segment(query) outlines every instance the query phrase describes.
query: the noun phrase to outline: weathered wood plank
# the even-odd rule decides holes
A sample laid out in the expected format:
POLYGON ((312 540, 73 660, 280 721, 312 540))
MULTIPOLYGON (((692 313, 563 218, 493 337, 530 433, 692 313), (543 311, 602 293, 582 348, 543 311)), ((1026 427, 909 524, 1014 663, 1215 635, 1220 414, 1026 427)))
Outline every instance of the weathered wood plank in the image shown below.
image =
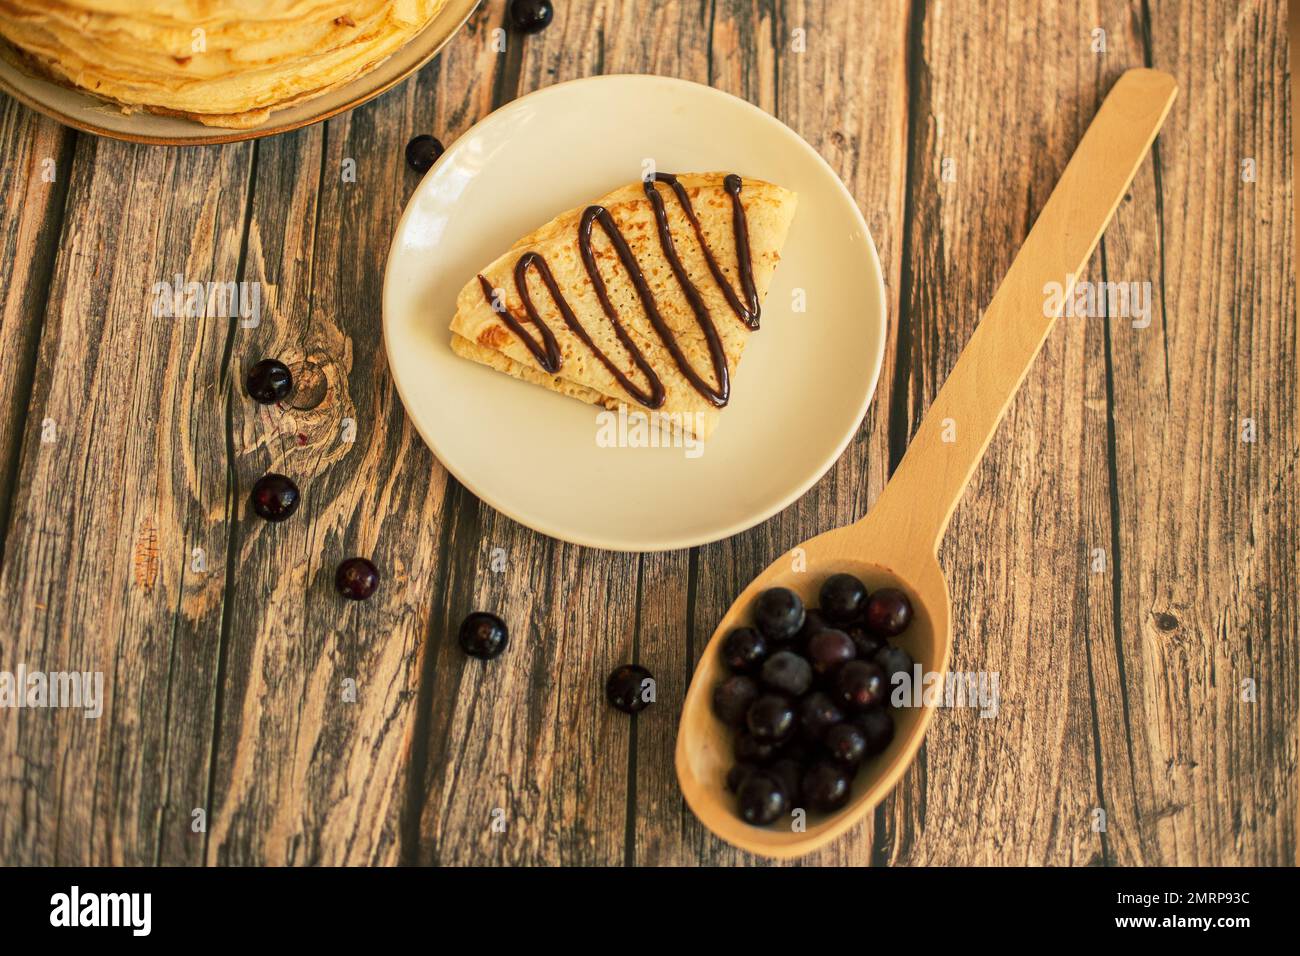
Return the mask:
MULTIPOLYGON (((1099 797, 1088 649, 1111 638, 1111 618, 1090 574, 1091 537, 1104 547, 1108 514, 1097 504, 1106 498, 1103 337, 1100 322, 1071 318, 1053 331, 959 506, 940 552, 953 599, 954 671, 998 672, 1002 700, 996 718, 982 719, 974 709, 948 709, 937 716, 917 762, 883 810, 882 861, 917 864, 1039 863, 1076 864, 1103 860, 1103 841, 1090 825, 1099 797)), ((896 455, 945 378, 1118 70, 1092 47, 1093 30, 1124 22, 1119 5, 1062 6, 1025 3, 1014 5, 993 23, 972 6, 928 5, 920 31, 912 126, 908 236, 902 288, 906 304, 895 409, 896 455)), ((1085 280, 1099 272, 1095 256, 1085 280)))
MULTIPOLYGON (((616 720, 611 727, 617 747, 628 754, 627 775, 630 793, 625 815, 624 860, 629 866, 679 862, 684 840, 697 847, 707 836, 685 805, 676 782, 673 758, 680 707, 693 670, 689 600, 694 550, 642 555, 636 564, 637 587, 631 613, 635 624, 635 636, 621 659, 605 660, 605 672, 621 662, 635 660, 655 675, 658 693, 657 703, 631 720, 616 720)), ((653 14, 665 28, 651 31, 613 25, 604 30, 609 45, 600 62, 603 73, 646 72, 709 83, 715 52, 709 41, 720 18, 715 4, 664 6, 653 14)), ((623 3, 623 16, 644 17, 637 4, 623 3)), ((580 60, 569 67, 573 75, 583 75, 584 64, 580 60)), ((685 862, 699 862, 691 854, 685 862)))
MULTIPOLYGON (((678 556, 645 555, 641 613, 641 655, 681 684, 677 696, 660 698, 672 704, 670 731, 643 720, 637 736, 637 863, 730 865, 757 861, 709 835, 683 805, 671 759, 680 702, 700 651, 737 592, 775 556, 820 531, 858 518, 883 486, 888 460, 888 416, 901 242, 906 94, 904 75, 909 10, 904 2, 875 5, 869 17, 850 5, 827 2, 786 6, 718 3, 712 25, 711 84, 773 111, 817 148, 847 184, 867 218, 885 270, 890 327, 880 385, 857 437, 826 477, 793 507, 743 535, 695 550, 688 561, 678 556)), ((869 863, 873 829, 865 826, 803 862, 810 864, 869 863)))
MULTIPOLYGON (((633 722, 603 703, 603 680, 614 667, 636 657, 639 558, 560 544, 519 526, 463 492, 456 503, 460 513, 449 547, 450 580, 442 635, 432 638, 436 655, 426 802, 420 830, 420 859, 429 862, 560 863, 617 864, 625 861, 633 722), (474 608, 496 611, 512 626, 513 649, 487 667, 465 659, 453 642, 461 618, 474 608), (491 828, 493 810, 502 810, 505 830, 491 828), (493 573, 490 562, 497 548, 505 569, 493 573)), ((654 72, 689 76, 706 72, 704 13, 694 5, 617 2, 586 10, 560 8, 550 29, 533 37, 508 37, 518 61, 519 93, 599 72, 654 72), (661 29, 643 29, 651 21, 661 29)), ((685 692, 670 673, 657 672, 661 704, 634 718, 663 732, 676 724, 671 702, 685 692)))
POLYGON ((236 337, 232 364, 241 375, 262 356, 280 356, 297 372, 302 387, 283 407, 263 408, 238 395, 232 413, 239 522, 232 554, 232 613, 228 629, 209 863, 398 863, 426 645, 435 612, 449 480, 407 420, 388 372, 380 327, 383 266, 396 222, 419 177, 404 165, 404 146, 413 135, 432 130, 447 141, 485 111, 493 57, 486 39, 494 14, 481 9, 434 63, 393 92, 328 124, 260 142, 245 274, 270 291, 263 324, 236 337), (254 481, 270 470, 291 475, 304 493, 300 512, 286 523, 268 526, 251 514, 245 500, 254 481), (354 554, 370 557, 384 576, 377 594, 363 603, 346 602, 332 590, 337 563, 354 554), (355 682, 355 701, 347 700, 348 681, 355 682))
MULTIPOLYGON (((1111 865, 1139 865, 1169 862, 1142 846, 1133 810, 1135 804, 1131 717, 1128 698, 1132 681, 1121 652, 1123 627, 1118 604, 1119 579, 1127 563, 1117 543, 1115 471, 1109 467, 1114 457, 1115 392, 1135 390, 1137 383, 1126 378, 1116 379, 1111 356, 1113 335, 1148 334, 1133 328, 1134 320, 1147 331, 1161 308, 1156 271, 1146 268, 1138 275, 1127 269, 1117 276, 1114 263, 1130 235, 1142 235, 1159 244, 1162 225, 1157 190, 1160 146, 1171 134, 1167 124, 1147 160, 1138 170, 1130 191, 1099 245, 1099 264, 1092 277, 1105 281, 1152 281, 1157 293, 1148 303, 1148 318, 1124 318, 1111 313, 1108 296, 1098 301, 1102 317, 1062 320, 1102 327, 1104 334, 1099 355, 1090 338, 1087 373, 1088 384, 1085 406, 1086 447, 1106 453, 1109 474, 1106 482, 1088 481, 1081 486, 1087 523, 1080 554, 1088 570, 1077 593, 1086 609, 1088 677, 1093 712, 1097 799, 1097 827, 1106 826, 1098 835, 1102 855, 1095 861, 1111 865)), ((1113 10, 1105 23, 1105 63, 1108 82, 1125 70, 1148 63, 1147 37, 1149 26, 1141 10, 1113 10)))
POLYGON ((0 155, 6 158, 0 166, 0 195, 4 196, 3 231, 0 235, 0 265, 6 280, 0 287, 0 561, 3 557, 13 486, 26 427, 40 424, 27 422, 27 409, 47 295, 60 230, 75 134, 4 96, 0 96, 0 155))
POLYGON ((1135 329, 1126 317, 1062 319, 957 513, 941 555, 953 589, 957 670, 998 670, 1003 698, 997 720, 960 709, 939 714, 917 764, 874 820, 807 863, 1286 863, 1296 861, 1297 671, 1296 361, 1291 104, 1281 2, 1017 5, 994 23, 970 4, 632 0, 560 6, 551 29, 492 48, 506 0, 492 0, 417 78, 328 126, 223 149, 157 150, 74 136, 8 102, 0 115, 5 210, 0 233, 0 522, 4 522, 0 668, 103 670, 108 698, 103 718, 29 709, 0 718, 0 859, 7 863, 755 863, 705 834, 682 802, 671 767, 678 708, 698 652, 732 595, 777 552, 866 510, 951 365, 1104 93, 1123 69, 1146 62, 1175 73, 1182 90, 1153 162, 1142 168, 1085 279, 1153 282, 1152 324, 1135 329), (428 131, 449 142, 496 105, 543 85, 602 72, 653 72, 713 83, 778 115, 818 148, 857 196, 882 254, 891 309, 886 368, 861 433, 829 475, 795 506, 746 535, 687 553, 619 556, 554 543, 496 514, 446 476, 405 419, 384 363, 378 305, 390 232, 417 179, 401 162, 407 138, 428 131), (262 282, 262 324, 150 317, 150 286, 180 273, 187 279, 262 282), (453 639, 462 616, 476 607, 500 612, 512 625, 513 650, 488 666, 464 658, 453 639), (288 358, 309 386, 282 408, 263 409, 242 396, 242 374, 264 354, 288 358), (246 507, 250 484, 268 469, 292 474, 305 492, 302 511, 284 526, 264 526, 246 507), (631 721, 603 704, 604 675, 634 659, 659 677, 659 704, 631 721), (348 606, 332 592, 333 567, 351 553, 372 556, 386 580, 371 602, 348 606), (192 809, 208 811, 208 836, 190 831, 192 809), (56 183, 39 179, 45 157, 55 159, 56 183), (357 702, 343 702, 344 679, 358 682, 357 702), (1256 702, 1241 699, 1243 679, 1256 680, 1256 702))
POLYGON ((198 282, 232 278, 237 267, 251 147, 154 150, 86 137, 78 138, 65 216, 43 328, 0 588, 3 606, 22 609, 0 632, 5 663, 46 671, 102 671, 106 704, 97 721, 63 710, 9 712, 0 724, 0 848, 7 863, 192 863, 201 857, 202 837, 190 830, 190 809, 206 807, 227 517, 221 375, 229 318, 158 318, 151 315, 151 287, 178 274, 198 282), (55 425, 50 443, 29 423, 46 419, 55 425))
POLYGON ((1131 764, 1111 820, 1126 862, 1217 865, 1295 863, 1296 854, 1298 657, 1296 464, 1297 443, 1292 121, 1284 6, 1272 1, 1239 5, 1152 3, 1144 53, 1154 66, 1174 72, 1181 90, 1159 144, 1155 175, 1143 177, 1106 240, 1106 265, 1110 281, 1152 281, 1154 319, 1147 328, 1117 318, 1108 325, 1113 401, 1117 587, 1122 696, 1131 764), (1158 228, 1134 211, 1156 204, 1158 228))

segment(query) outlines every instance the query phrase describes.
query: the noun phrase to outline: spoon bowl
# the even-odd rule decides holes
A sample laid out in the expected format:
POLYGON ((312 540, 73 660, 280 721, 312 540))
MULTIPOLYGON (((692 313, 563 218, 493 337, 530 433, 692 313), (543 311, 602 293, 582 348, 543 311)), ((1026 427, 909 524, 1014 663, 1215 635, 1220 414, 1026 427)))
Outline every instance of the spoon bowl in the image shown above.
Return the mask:
POLYGON ((791 858, 811 852, 851 828, 894 787, 915 756, 935 710, 933 706, 894 708, 895 736, 884 752, 867 760, 855 778, 848 806, 831 814, 809 814, 802 833, 785 826, 753 827, 736 816, 734 796, 725 790, 725 777, 734 763, 731 731, 711 712, 712 689, 728 675, 719 644, 732 629, 750 624, 752 604, 763 589, 782 586, 795 591, 809 608, 817 605, 820 586, 834 572, 854 574, 871 591, 888 586, 900 588, 912 602, 912 622, 893 642, 906 650, 925 673, 946 673, 951 651, 950 605, 947 585, 936 559, 902 553, 869 561, 859 556, 871 552, 870 542, 882 540, 870 516, 855 525, 826 532, 777 559, 744 590, 716 629, 700 661, 684 703, 676 755, 677 776, 689 807, 714 833, 730 843, 771 858, 791 858))
POLYGON ((1098 111, 951 373, 928 410, 899 466, 867 516, 850 526, 825 532, 786 553, 766 568, 735 600, 704 650, 683 704, 676 750, 676 770, 686 802, 705 826, 728 843, 764 857, 791 858, 812 852, 856 824, 890 792, 912 761, 934 714, 934 706, 894 707, 895 737, 885 751, 868 760, 855 778, 849 804, 834 813, 802 819, 797 812, 766 827, 749 825, 740 818, 724 781, 733 761, 730 732, 711 711, 712 690, 726 674, 719 643, 733 628, 752 623, 751 610, 760 591, 780 585, 794 590, 808 606, 817 606, 820 586, 831 573, 855 574, 872 591, 889 584, 905 591, 914 606, 912 624, 896 639, 929 674, 946 675, 952 644, 951 607, 947 585, 937 559, 938 547, 952 512, 1008 406, 1043 343, 1169 111, 1177 91, 1172 77, 1160 71, 1134 68, 1121 76, 1098 111), (1055 285, 1062 293, 1050 309, 1046 293, 1055 285))

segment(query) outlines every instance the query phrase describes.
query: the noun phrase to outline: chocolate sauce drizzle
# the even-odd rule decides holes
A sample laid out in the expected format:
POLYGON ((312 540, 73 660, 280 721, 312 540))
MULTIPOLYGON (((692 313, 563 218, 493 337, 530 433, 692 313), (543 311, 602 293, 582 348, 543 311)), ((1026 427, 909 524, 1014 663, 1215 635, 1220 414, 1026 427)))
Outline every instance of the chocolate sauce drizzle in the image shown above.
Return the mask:
POLYGON ((587 207, 580 218, 578 234, 579 252, 602 307, 618 338, 646 380, 647 388, 641 389, 596 346, 564 297, 542 255, 529 251, 516 262, 513 278, 529 320, 540 330, 540 344, 499 301, 485 276, 478 276, 486 300, 547 373, 557 374, 563 361, 555 338, 536 309, 527 286, 528 269, 535 269, 567 325, 625 389, 642 405, 656 410, 665 403, 664 385, 630 336, 611 300, 592 251, 592 231, 597 222, 608 238, 636 290, 647 317, 683 375, 697 391, 717 407, 724 407, 729 401, 729 372, 721 339, 698 288, 692 282, 676 250, 662 194, 654 185, 659 181, 670 187, 693 229, 710 271, 735 315, 751 330, 759 329, 760 309, 754 282, 746 216, 740 197, 742 178, 732 173, 724 178, 724 188, 731 197, 742 301, 723 273, 705 239, 703 230, 686 190, 673 174, 657 173, 642 184, 654 212, 662 250, 708 344, 716 388, 703 379, 688 362, 673 333, 665 321, 642 270, 609 212, 599 204, 587 207))

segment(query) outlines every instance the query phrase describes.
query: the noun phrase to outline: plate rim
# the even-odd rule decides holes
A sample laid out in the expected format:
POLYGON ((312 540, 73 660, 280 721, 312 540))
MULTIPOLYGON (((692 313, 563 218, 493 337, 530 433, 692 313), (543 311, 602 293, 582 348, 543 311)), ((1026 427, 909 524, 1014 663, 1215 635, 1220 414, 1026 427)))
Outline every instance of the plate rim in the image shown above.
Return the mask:
POLYGON ((421 180, 409 197, 394 229, 385 265, 381 306, 382 333, 390 377, 409 422, 441 466, 480 501, 522 526, 551 538, 577 546, 619 553, 654 553, 683 550, 723 541, 750 529, 783 512, 802 497, 834 467, 859 431, 876 392, 888 342, 889 320, 884 275, 875 241, 855 197, 823 156, 796 131, 779 118, 740 97, 710 85, 676 77, 645 73, 614 73, 575 78, 534 90, 501 106, 479 119, 455 139, 446 149, 447 154, 460 147, 481 125, 501 123, 525 101, 579 84, 594 84, 616 79, 659 82, 682 87, 726 101, 781 126, 799 148, 811 156, 830 177, 854 214, 865 238, 868 255, 876 277, 873 290, 881 316, 881 340, 872 363, 870 381, 854 418, 856 424, 847 430, 827 459, 774 504, 702 536, 684 536, 636 545, 573 532, 545 520, 525 518, 495 498, 484 493, 440 453, 438 446, 411 412, 409 398, 394 370, 392 337, 390 331, 392 274, 399 238, 404 232, 426 178, 421 180))
MULTIPOLYGON (((354 109, 388 92, 428 64, 462 28, 480 4, 481 0, 448 0, 448 4, 418 33, 400 49, 417 43, 425 34, 446 27, 446 34, 434 40, 428 52, 398 74, 373 87, 365 87, 365 83, 392 55, 346 85, 359 84, 362 88, 355 96, 339 106, 312 113, 300 119, 276 124, 274 110, 266 124, 251 129, 233 129, 192 137, 177 137, 135 133, 106 127, 72 116, 17 87, 0 70, 0 90, 28 108, 72 129, 100 137, 145 145, 177 147, 218 145, 253 140, 289 132, 322 122, 354 109), (440 22, 449 10, 452 18, 445 23, 440 22), (456 3, 464 3, 463 9, 457 13, 456 3)), ((51 83, 55 81, 33 76, 5 59, 11 69, 36 82, 51 83)), ((64 88, 96 103, 112 103, 73 87, 64 88)), ((189 120, 197 128, 215 130, 219 127, 204 127, 196 120, 189 120)), ((311 103, 310 97, 303 105, 311 103)))

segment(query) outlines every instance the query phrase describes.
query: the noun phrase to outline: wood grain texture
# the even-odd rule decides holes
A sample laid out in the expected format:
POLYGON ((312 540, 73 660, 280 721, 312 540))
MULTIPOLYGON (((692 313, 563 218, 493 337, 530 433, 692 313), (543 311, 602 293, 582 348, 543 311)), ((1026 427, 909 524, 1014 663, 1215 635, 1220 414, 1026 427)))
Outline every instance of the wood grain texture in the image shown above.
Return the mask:
POLYGON ((238 260, 250 148, 159 150, 79 137, 68 186, 68 205, 44 318, 28 418, 53 421, 56 440, 46 443, 29 427, 13 501, 0 602, 24 610, 3 629, 5 669, 100 671, 104 674, 105 710, 97 721, 70 710, 7 712, 0 722, 0 757, 4 763, 0 842, 5 860, 32 863, 192 863, 202 859, 202 836, 190 830, 190 810, 206 806, 227 521, 224 430, 219 412, 223 358, 230 322, 224 319, 159 318, 151 315, 152 284, 179 274, 198 281, 234 274, 238 260), (193 548, 203 548, 209 572, 192 571, 193 548))
POLYGON ((480 10, 461 39, 413 82, 327 124, 260 142, 243 276, 267 288, 267 318, 257 329, 241 331, 232 350, 240 376, 262 356, 279 356, 296 372, 297 390, 281 406, 261 407, 236 394, 232 407, 232 442, 238 514, 232 610, 224 639, 220 748, 214 770, 214 817, 207 861, 216 864, 399 863, 410 756, 440 568, 439 541, 446 532, 448 479, 406 419, 386 368, 381 323, 382 266, 398 216, 419 178, 405 166, 404 147, 412 136, 431 128, 450 135, 486 109, 485 87, 459 84, 459 77, 485 74, 487 17, 480 10), (300 519, 272 526, 250 516, 245 500, 253 482, 267 471, 289 474, 304 492, 300 519), (384 573, 379 591, 364 603, 346 602, 333 591, 337 563, 350 555, 368 556, 384 573))
POLYGON ((1003 701, 996 720, 965 709, 940 712, 914 767, 869 824, 808 859, 809 864, 1127 864, 1295 862, 1297 853, 1296 354, 1290 57, 1280 0, 1004 5, 993 18, 976 2, 781 0, 565 0, 549 30, 495 47, 507 4, 488 0, 435 60, 406 83, 350 114, 287 136, 218 148, 157 150, 71 135, 8 101, 1 102, 0 341, 0 668, 102 669, 109 701, 99 721, 65 711, 0 711, 0 861, 7 863, 749 864, 757 862, 709 836, 685 807, 671 767, 678 712, 698 652, 735 594, 777 554, 818 531, 860 517, 879 492, 1105 93, 1124 68, 1148 64, 1175 74, 1181 89, 1171 119, 1083 279, 1152 282, 1152 324, 1139 330, 1119 316, 1059 321, 974 479, 940 553, 953 593, 955 669, 999 671, 1003 701), (418 179, 401 161, 407 139, 426 131, 449 143, 497 105, 554 82, 615 71, 661 73, 709 83, 759 104, 807 138, 843 178, 867 217, 885 269, 890 317, 886 362, 872 407, 844 457, 801 501, 756 529, 703 549, 620 556, 556 543, 497 515, 449 477, 413 432, 386 372, 378 303, 390 234, 418 179), (150 317, 150 285, 179 273, 194 280, 261 282, 262 323, 150 317), (512 650, 487 666, 460 653, 454 631, 470 609, 498 610, 512 623, 512 650), (632 659, 657 675, 659 703, 630 721, 602 703, 605 674, 632 659), (305 496, 295 520, 270 527, 247 513, 250 484, 269 469, 294 476, 305 496), (243 373, 264 354, 289 359, 301 387, 282 407, 256 407, 241 393, 243 373), (333 567, 351 553, 373 557, 386 579, 369 603, 346 606, 331 590, 333 567), (207 810, 207 833, 191 832, 192 809, 207 810), (39 179, 45 157, 55 158, 56 183, 39 179), (1243 418, 1255 420, 1256 441, 1239 441, 1243 418), (1242 679, 1256 680, 1256 701, 1241 700, 1242 679), (43 419, 55 421, 56 441, 41 443, 43 419))
MULTIPOLYGON (((669 585, 683 562, 657 555, 646 555, 647 585, 658 595, 678 594, 683 608, 665 616, 662 604, 649 619, 661 621, 660 629, 643 636, 643 645, 668 667, 679 668, 684 642, 688 664, 679 692, 684 693, 700 651, 738 592, 773 559, 817 531, 859 518, 884 483, 889 456, 887 428, 901 242, 891 223, 901 222, 906 92, 903 79, 909 11, 904 3, 878 4, 869 18, 845 4, 817 3, 780 10, 768 7, 757 14, 746 4, 719 4, 713 30, 711 84, 764 106, 810 141, 845 181, 869 221, 886 276, 889 325, 885 363, 873 403, 854 441, 827 475, 794 506, 745 534, 692 551, 687 560, 686 593, 669 585), (880 88, 864 102, 858 92, 871 86, 880 77, 880 88), (684 620, 681 631, 670 622, 684 620)), ((672 761, 673 741, 656 732, 651 738, 650 760, 638 759, 638 831, 656 835, 647 852, 637 854, 641 863, 729 865, 760 862, 710 836, 682 805, 672 761)), ((873 829, 866 825, 804 861, 809 864, 868 863, 871 857, 873 829)), ((816 290, 810 290, 808 321, 817 319, 816 290)), ((651 605, 642 600, 642 621, 651 605)))
MULTIPOLYGON (((1097 776, 1088 647, 1111 633, 1107 609, 1088 597, 1090 545, 1084 534, 1088 504, 1105 494, 1104 430, 1093 413, 1102 390, 1102 329, 1096 321, 1062 318, 1047 340, 959 505, 940 552, 953 604, 953 671, 998 673, 1002 699, 997 718, 981 718, 974 709, 950 709, 937 716, 913 772, 887 807, 882 856, 888 863, 1090 863, 1102 860, 1102 839, 1091 827, 1097 776)), ((908 240, 903 283, 907 303, 893 426, 907 439, 945 378, 1114 78, 1123 70, 1090 49, 1091 31, 1121 14, 1116 9, 1022 3, 998 19, 996 29, 976 30, 949 5, 927 7, 919 38, 921 53, 913 101, 908 240), (989 122, 989 99, 980 78, 993 69, 1000 75, 998 122, 989 122)), ((1097 257, 1082 279, 1095 279, 1097 257)))
POLYGON ((1294 510, 1298 448, 1291 111, 1284 12, 1281 2, 1234 5, 1151 5, 1142 54, 1154 65, 1172 64, 1182 86, 1153 173, 1135 191, 1133 207, 1156 207, 1156 223, 1126 214, 1107 242, 1105 268, 1111 280, 1150 279, 1155 290, 1154 321, 1145 329, 1117 319, 1108 323, 1108 365, 1113 387, 1113 461, 1118 620, 1116 648, 1123 679, 1120 697, 1126 725, 1112 722, 1114 750, 1124 740, 1126 756, 1110 775, 1117 797, 1115 842, 1124 862, 1263 865, 1295 862, 1298 706, 1297 535, 1294 510))
POLYGON ((0 263, 4 265, 5 281, 0 288, 0 561, 3 557, 9 505, 26 425, 40 422, 28 422, 26 402, 31 389, 44 310, 63 213, 74 133, 6 98, 0 104, 0 154, 6 158, 0 169, 0 193, 5 199, 3 233, 0 237, 0 263))
MULTIPOLYGON (((542 863, 608 865, 624 863, 635 765, 631 750, 633 724, 603 703, 603 682, 610 669, 636 656, 639 558, 562 544, 532 532, 462 493, 456 501, 462 512, 447 550, 452 573, 438 646, 451 650, 440 654, 432 688, 426 803, 420 826, 420 861, 442 863, 471 859, 515 865, 542 863), (492 610, 511 621, 513 647, 507 667, 484 667, 454 650, 454 632, 465 614, 474 609, 492 610), (500 572, 491 570, 494 551, 502 563, 500 572)), ((707 69, 705 52, 685 41, 706 31, 698 6, 679 3, 648 12, 644 4, 620 2, 599 4, 592 13, 561 9, 551 29, 525 42, 513 35, 496 73, 498 101, 593 72, 678 72, 707 69), (663 30, 647 31, 635 27, 647 15, 658 17, 663 30)), ((670 736, 675 722, 670 707, 652 708, 636 719, 670 736)), ((664 701, 679 699, 685 686, 667 672, 655 671, 664 701)))

